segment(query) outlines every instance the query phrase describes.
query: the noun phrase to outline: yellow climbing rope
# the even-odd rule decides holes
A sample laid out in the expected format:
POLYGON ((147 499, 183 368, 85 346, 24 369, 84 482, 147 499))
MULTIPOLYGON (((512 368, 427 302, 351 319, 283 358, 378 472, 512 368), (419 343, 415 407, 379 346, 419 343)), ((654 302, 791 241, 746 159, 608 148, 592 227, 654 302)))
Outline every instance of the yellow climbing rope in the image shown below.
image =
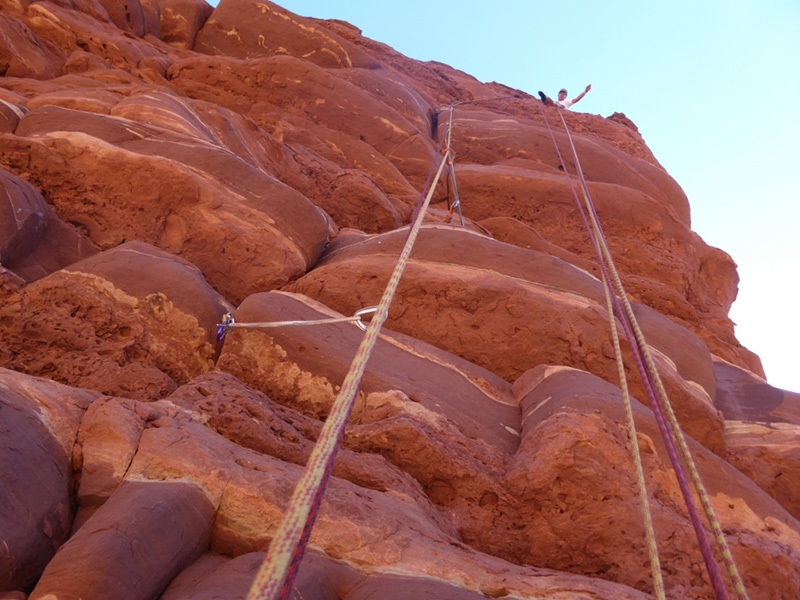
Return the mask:
POLYGON ((586 207, 596 239, 602 253, 602 258, 609 270, 620 301, 624 309, 625 316, 632 329, 646 366, 650 378, 655 384, 657 393, 673 435, 688 470, 702 507, 714 534, 714 538, 728 573, 734 584, 734 589, 740 600, 749 600, 748 594, 713 507, 681 428, 677 420, 645 339, 631 306, 598 221, 581 167, 580 162, 564 117, 558 110, 573 153, 586 207))
POLYGON ((626 415, 627 424, 633 462, 635 469, 637 485, 649 556, 653 581, 654 592, 658 600, 666 600, 665 589, 658 551, 649 499, 634 418, 618 331, 614 315, 612 298, 613 292, 610 282, 603 276, 604 289, 620 383, 626 415))
POLYGON ((596 240, 601 234, 595 221, 591 226, 585 217, 585 212, 581 207, 567 167, 545 114, 543 115, 563 171, 583 217, 601 262, 603 286, 618 373, 625 411, 633 465, 635 470, 637 486, 648 552, 654 591, 657 600, 666 600, 666 595, 663 577, 653 523, 652 514, 638 439, 623 357, 620 344, 620 340, 615 318, 613 304, 614 292, 596 240))
POLYGON ((388 310, 398 286, 437 184, 452 151, 446 149, 435 177, 409 228, 408 237, 375 312, 320 434, 317 442, 310 456, 303 474, 294 491, 286 513, 274 535, 266 557, 251 586, 247 600, 270 600, 289 598, 294 579, 329 477, 337 451, 341 443, 368 360, 377 341, 380 330, 388 315, 388 310))
MULTIPOLYGON (((366 366, 388 312, 435 189, 445 167, 449 165, 456 198, 454 206, 461 214, 450 145, 454 104, 451 106, 446 147, 435 176, 409 227, 408 237, 378 305, 375 314, 369 325, 302 475, 294 491, 286 513, 276 531, 264 561, 252 584, 247 600, 272 600, 289 598, 297 571, 317 515, 336 454, 341 443, 366 366)), ((654 384, 670 426, 712 529, 737 594, 741 600, 747 600, 748 596, 703 484, 628 300, 596 216, 570 133, 561 114, 562 120, 576 163, 593 235, 597 242, 601 261, 607 268, 602 277, 617 361, 644 520, 656 596, 661 600, 665 597, 664 587, 631 404, 614 315, 614 289, 623 309, 625 321, 632 329, 643 358, 650 379, 654 384)), ((354 317, 339 319, 335 321, 353 321, 363 328, 360 318, 361 314, 357 313, 354 317)), ((261 326, 265 324, 236 324, 236 326, 261 326)), ((724 590, 717 597, 726 597, 724 590)))

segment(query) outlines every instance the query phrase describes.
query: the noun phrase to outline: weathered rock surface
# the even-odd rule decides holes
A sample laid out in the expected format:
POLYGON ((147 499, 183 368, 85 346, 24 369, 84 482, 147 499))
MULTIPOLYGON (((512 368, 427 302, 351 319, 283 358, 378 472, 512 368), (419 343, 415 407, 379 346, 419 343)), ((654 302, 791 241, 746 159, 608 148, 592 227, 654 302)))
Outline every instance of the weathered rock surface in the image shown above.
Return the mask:
MULTIPOLYGON (((422 230, 392 306, 387 327, 417 337, 486 368, 510 382, 538 364, 568 365, 588 371, 616 383, 617 371, 601 283, 591 275, 551 255, 504 244, 459 228, 431 224, 422 230)), ((722 421, 713 406, 714 381, 709 350, 694 334, 642 306, 640 322, 650 342, 667 357, 663 377, 673 396, 684 427, 692 435, 718 451, 723 448, 722 421)), ((378 302, 405 237, 401 230, 341 246, 333 245, 317 268, 286 288, 313 297, 347 315, 378 302)), ((640 398, 646 397, 641 387, 634 388, 640 398)))
POLYGON ((201 488, 187 482, 125 481, 100 509, 63 545, 44 571, 30 598, 77 597, 151 598, 157 596, 173 578, 208 546, 209 532, 215 509, 201 488))
POLYGON ((73 448, 82 414, 99 394, 29 377, 0 368, 0 429, 2 433, 0 448, 0 484, 3 500, 0 510, 0 538, 3 542, 0 554, 0 590, 24 590, 34 584, 55 552, 68 538, 71 530, 72 500, 75 484, 72 474, 72 460, 73 448))
MULTIPOLYGON (((627 431, 620 390, 584 372, 543 366, 525 374, 515 385, 523 415, 522 444, 503 481, 523 507, 523 535, 535 557, 523 561, 571 571, 578 562, 580 572, 619 573, 611 578, 636 586, 649 576, 644 563, 631 564, 632 556, 646 553, 637 505, 634 473, 627 456, 627 431), (583 530, 579 544, 573 545, 571 531, 583 530), (631 547, 641 547, 641 552, 629 553, 631 547), (543 466, 531 471, 531 463, 543 466)), ((771 572, 766 578, 743 575, 747 586, 768 597, 780 597, 786 590, 800 589, 800 577, 787 566, 796 561, 800 547, 799 522, 732 466, 693 442, 689 445, 733 554, 744 571, 771 572), (790 547, 786 563, 780 556, 790 547)), ((670 565, 665 582, 691 597, 702 597, 704 585, 692 580, 690 573, 700 574, 702 561, 693 537, 683 503, 652 413, 634 401, 634 417, 649 490, 654 499, 651 509, 662 561, 670 565)))
POLYGON ((800 435, 800 394, 775 388, 753 374, 721 360, 717 360, 714 364, 718 382, 717 404, 726 416, 726 438, 729 453, 728 460, 765 490, 796 518, 800 518, 800 446, 797 442, 800 435))
POLYGON ((165 396, 182 383, 214 367, 216 323, 230 305, 207 284, 196 267, 172 255, 141 242, 129 242, 69 266, 27 286, 0 308, 0 319, 3 323, 3 340, 0 349, 1 364, 26 373, 48 377, 71 385, 95 389, 104 393, 144 399, 155 399, 165 396))
MULTIPOLYGON (((117 422, 137 423, 141 434, 130 437, 127 445, 134 453, 117 485, 108 485, 108 498, 77 530, 49 564, 30 597, 44 597, 51 592, 79 595, 95 590, 121 597, 139 598, 156 597, 180 569, 205 549, 231 557, 265 548, 302 467, 226 440, 205 423, 209 408, 198 403, 189 411, 164 400, 150 405, 119 398, 98 398, 100 412, 92 404, 81 428, 98 432, 98 425, 115 413, 117 422), (98 551, 109 566, 98 570, 98 551)), ((506 589, 508 593, 535 595, 553 589, 591 592, 597 597, 637 598, 641 595, 620 585, 513 564, 473 551, 459 542, 457 533, 446 513, 435 508, 411 476, 379 459, 370 464, 371 487, 334 477, 311 543, 339 562, 326 577, 333 581, 346 575, 380 579, 385 566, 432 580, 432 588, 452 589, 454 598, 468 590, 481 593, 506 589)), ((78 436, 83 443, 73 451, 77 467, 83 466, 79 481, 97 479, 98 467, 105 462, 110 473, 120 443, 113 431, 105 430, 108 435, 78 436)), ((274 421, 286 427, 309 420, 257 393, 247 392, 251 409, 260 405, 262 413, 273 411, 274 421)), ((245 412, 224 414, 228 426, 246 427, 254 418, 245 412)), ((213 386, 212 380, 206 379, 189 385, 199 387, 213 386)), ((243 593, 250 581, 240 580, 238 591, 243 593)), ((281 436, 282 446, 297 443, 290 438, 281 436)), ((6 371, 7 378, 26 379, 21 375, 6 371)), ((58 390, 49 400, 60 399, 65 392, 58 390)))
MULTIPOLYGON (((223 0, 214 9, 202 0, 11 0, 0 7, 0 528, 0 595, 4 598, 237 598, 246 596, 364 334, 348 317, 378 303, 443 140, 451 133, 461 214, 452 216, 453 179, 440 183, 366 371, 293 594, 295 598, 646 598, 652 583, 599 265, 565 175, 576 171, 556 112, 520 90, 484 83, 444 64, 413 61, 344 22, 300 17, 269 1, 223 0), (335 323, 247 329, 241 324, 332 319, 335 323), (228 312, 237 325, 218 340, 219 327, 228 312), (561 166, 547 123, 567 160, 561 166)), ((800 589, 800 423, 798 395, 768 386, 757 357, 737 343, 728 313, 738 282, 734 261, 692 232, 689 199, 658 162, 629 118, 564 113, 623 282, 752 599, 794 598, 800 589)), ((713 597, 692 527, 627 343, 622 346, 668 597, 693 599, 713 597)))
MULTIPOLYGON (((519 410, 506 381, 475 365, 413 338, 386 331, 372 355, 361 386, 363 394, 401 390, 422 410, 439 413, 469 437, 477 439, 506 453, 513 453, 519 441, 519 410)), ((268 330, 233 331, 228 337, 217 365, 219 369, 230 372, 248 385, 265 393, 275 400, 289 404, 317 418, 326 416, 363 336, 363 332, 351 322, 311 327, 285 327, 268 330)), ((292 321, 310 321, 341 316, 302 296, 273 292, 249 297, 236 311, 236 318, 245 323, 292 321)), ((356 419, 362 408, 356 406, 356 419)))
MULTIPOLYGON (((425 599, 445 598, 453 600, 470 600, 488 597, 485 593, 501 593, 505 588, 492 589, 487 586, 482 592, 470 592, 444 581, 429 577, 412 577, 391 573, 369 573, 351 565, 333 560, 323 555, 312 553, 304 558, 292 599, 336 597, 351 600, 367 599, 376 595, 386 599, 420 598, 425 599)), ((249 553, 231 560, 212 554, 204 556, 175 580, 162 597, 166 600, 181 598, 198 600, 225 597, 229 598, 241 596, 246 593, 265 557, 265 553, 249 553)))
POLYGON ((314 264, 327 238, 327 223, 321 212, 299 193, 219 147, 203 143, 142 123, 132 123, 129 119, 45 105, 24 115, 13 137, 4 141, 4 160, 11 164, 26 163, 31 181, 39 181, 64 219, 80 224, 91 240, 103 248, 113 247, 131 238, 159 245, 194 262, 206 271, 206 276, 231 297, 288 282, 314 264), (235 263, 242 281, 233 282, 227 273, 235 263), (108 179, 107 173, 121 173, 125 179, 116 181, 108 179), (227 257, 227 264, 218 262, 220 256, 227 257), (75 196, 83 201, 76 205, 75 196))
POLYGON ((35 280, 97 252, 97 248, 83 236, 58 218, 38 191, 26 181, 4 171, 0 171, 0 254, 3 264, 28 281, 35 280))

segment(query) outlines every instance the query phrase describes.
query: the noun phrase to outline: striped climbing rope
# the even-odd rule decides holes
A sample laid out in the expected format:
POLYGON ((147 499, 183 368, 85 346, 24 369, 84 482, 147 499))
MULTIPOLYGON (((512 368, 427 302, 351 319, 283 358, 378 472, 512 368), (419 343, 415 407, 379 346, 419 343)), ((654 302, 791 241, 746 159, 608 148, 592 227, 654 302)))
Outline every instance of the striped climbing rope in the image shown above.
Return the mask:
POLYGON ((675 415, 643 334, 626 295, 618 273, 614 264, 586 184, 572 139, 561 112, 559 112, 574 154, 588 210, 607 260, 625 311, 626 321, 630 324, 639 350, 646 365, 648 375, 658 394, 659 407, 665 415, 681 454, 686 464, 696 492, 714 534, 714 538, 734 586, 734 591, 741 600, 749 599, 747 592, 724 534, 683 433, 675 415))
POLYGON ((613 315, 613 291, 610 283, 604 276, 603 280, 607 311, 610 317, 611 330, 620 383, 626 415, 626 419, 641 508, 645 530, 648 552, 650 559, 654 590, 657 600, 666 600, 666 595, 650 507, 643 466, 630 395, 622 357, 619 334, 613 315))
MULTIPOLYGON (((645 365, 644 355, 647 350, 643 337, 639 338, 632 334, 636 319, 632 312, 619 310, 619 300, 617 300, 617 316, 620 318, 629 340, 636 364, 641 376, 674 471, 676 475, 706 566, 717 600, 728 600, 728 594, 720 573, 718 564, 709 543, 689 488, 684 471, 676 450, 674 432, 670 430, 664 417, 662 399, 653 392, 653 378, 658 377, 657 370, 645 365)), ((558 111, 573 154, 587 212, 591 221, 590 233, 601 250, 601 267, 606 275, 610 272, 622 302, 627 303, 627 296, 621 283, 596 214, 575 147, 562 113, 558 111)))
POLYGON ((588 214, 592 223, 590 234, 601 252, 600 263, 606 278, 610 271, 617 293, 615 299, 616 313, 624 327, 658 424, 690 516, 716 596, 720 600, 728 597, 724 583, 695 506, 678 453, 678 449, 686 464, 699 499, 714 533, 714 537, 738 597, 743 600, 748 598, 743 582, 696 466, 650 353, 643 335, 631 307, 612 258, 583 174, 578 156, 563 114, 558 111, 572 150, 588 214))
POLYGON ((560 163, 598 258, 602 271, 604 292, 617 365, 620 388, 622 392, 632 456, 636 477, 637 487, 653 581, 653 587, 657 600, 665 600, 666 596, 649 499, 633 413, 618 331, 615 320, 613 307, 615 296, 607 270, 593 229, 586 218, 586 214, 581 204, 552 129, 542 108, 543 117, 560 163))
POLYGON ((318 514, 326 486, 331 474, 335 457, 343 441, 345 429, 350 417, 366 366, 379 335, 381 327, 388 317, 388 312, 437 184, 452 151, 449 148, 445 150, 432 184, 429 177, 414 214, 404 246, 364 336, 307 463, 303 474, 295 489, 286 512, 274 536, 264 561, 251 586, 247 600, 288 600, 314 524, 318 514))

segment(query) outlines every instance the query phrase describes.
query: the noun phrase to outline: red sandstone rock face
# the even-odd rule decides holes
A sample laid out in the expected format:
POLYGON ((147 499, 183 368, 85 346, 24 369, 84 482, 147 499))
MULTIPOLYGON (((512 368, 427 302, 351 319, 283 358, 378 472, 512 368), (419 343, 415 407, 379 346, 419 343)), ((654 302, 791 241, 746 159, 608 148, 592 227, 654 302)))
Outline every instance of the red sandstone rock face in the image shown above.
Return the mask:
MULTIPOLYGON (((619 391, 583 373, 570 370, 540 367, 514 384, 524 414, 522 443, 504 481, 523 504, 531 538, 541 543, 531 545, 532 552, 542 552, 541 561, 560 560, 548 549, 564 540, 562 562, 552 562, 550 566, 569 569, 574 560, 586 561, 582 570, 628 571, 632 565, 625 566, 631 555, 626 552, 617 558, 609 549, 641 544, 641 539, 621 540, 619 536, 641 527, 638 516, 613 507, 615 502, 625 502, 624 495, 635 493, 633 474, 622 454, 617 461, 608 452, 622 452, 626 443, 622 437, 611 443, 611 437, 628 434, 620 426, 624 421, 619 391), (591 531, 579 553, 569 547, 570 532, 577 528, 591 531), (586 486, 584 477, 605 482, 609 487, 586 486), (564 510, 563 498, 572 496, 571 509, 564 510), (528 464, 548 465, 531 473, 528 464)), ((754 485, 726 462, 694 445, 692 450, 737 560, 750 563, 754 558, 752 541, 739 524, 752 521, 791 524, 795 520, 772 500, 764 497, 754 485)), ((640 447, 644 455, 649 488, 658 500, 652 510, 656 532, 663 528, 670 540, 659 540, 661 557, 667 557, 672 568, 693 570, 697 560, 687 549, 692 546, 685 516, 652 415, 635 403, 634 410, 640 447)), ((776 567, 772 591, 768 593, 764 582, 759 582, 760 593, 781 595, 782 591, 796 588, 795 573, 784 576, 781 567, 776 567)), ((779 532, 767 545, 775 554, 787 538, 779 532)), ((703 595, 699 588, 689 592, 689 597, 703 595)), ((772 536, 768 527, 756 535, 772 536)))
POLYGON ((189 49, 193 47, 198 33, 213 11, 212 7, 203 0, 158 0, 157 4, 159 9, 160 19, 159 26, 161 39, 174 47, 189 49))
POLYGON ((800 427, 800 394, 774 388, 755 375, 718 359, 714 366, 718 381, 717 404, 726 416, 726 439, 728 443, 729 461, 765 490, 796 518, 800 518, 800 448, 796 442, 800 427))
MULTIPOLYGON (((590 275, 554 257, 503 244, 458 228, 430 225, 421 232, 393 304, 387 326, 408 335, 414 335, 492 371, 510 382, 538 364, 560 364, 581 368, 616 383, 617 373, 601 284, 590 275)), ((715 390, 710 356, 707 347, 691 333, 643 306, 639 311, 647 313, 641 324, 652 344, 683 370, 664 364, 664 376, 687 431, 716 451, 722 451, 722 421, 715 412, 711 397, 715 390)), ((317 268, 289 287, 349 315, 365 305, 376 305, 404 236, 398 231, 331 250, 317 268)), ((642 388, 636 387, 638 397, 645 398, 642 388)))
POLYGON ((130 481, 122 484, 102 507, 66 543, 47 566, 30 598, 81 597, 96 595, 101 597, 142 598, 155 597, 184 568, 207 547, 210 526, 215 509, 200 487, 186 482, 140 482, 130 481), (150 541, 159 538, 158 550, 153 549, 150 541), (142 547, 149 547, 149 552, 137 551, 142 547))
MULTIPOLYGON (((268 1, 222 0, 215 10, 201 0, 14 1, 5 3, 0 14, 0 476, 0 596, 41 598, 94 596, 143 599, 245 597, 364 334, 353 322, 230 330, 222 341, 216 335, 226 312, 239 324, 345 318, 378 302, 405 237, 406 229, 452 118, 453 167, 465 225, 451 218, 452 178, 440 184, 367 369, 293 595, 297 598, 645 598, 652 585, 600 270, 550 134, 550 124, 570 175, 576 170, 557 113, 521 91, 483 82, 443 64, 412 61, 343 22, 301 18, 268 1)), ((800 529, 797 395, 768 386, 756 356, 737 343, 728 315, 738 281, 733 260, 692 233, 688 200, 626 117, 567 113, 566 118, 621 277, 752 599, 792 597, 800 587, 800 529)), ((668 597, 709 599, 712 593, 684 504, 626 343, 622 344, 668 597)))
POLYGON ((350 67, 365 68, 379 68, 379 63, 369 55, 338 36, 329 32, 323 27, 310 25, 309 20, 298 16, 271 2, 255 4, 229 1, 222 3, 209 19, 200 33, 195 49, 205 54, 217 54, 239 58, 267 57, 279 54, 302 57, 312 63, 323 67, 334 68, 350 67), (232 28, 236 34, 231 35, 232 28))
MULTIPOLYGON (((387 331, 374 352, 361 386, 363 394, 403 390, 408 397, 426 410, 441 414, 466 435, 505 452, 514 451, 519 441, 519 413, 508 383, 475 365, 414 339, 387 331)), ((364 333, 352 323, 345 323, 295 329, 251 330, 231 333, 218 362, 218 369, 230 372, 248 385, 265 393, 275 400, 292 405, 315 417, 326 416, 364 333)), ((295 297, 285 294, 269 293, 249 297, 235 313, 243 322, 310 321, 339 315, 302 297, 295 297)), ((357 420, 364 407, 358 405, 355 416, 357 420)))
POLYGON ((96 252, 96 247, 73 228, 67 225, 57 217, 39 192, 27 182, 5 171, 0 171, 0 255, 5 265, 29 282, 60 269, 96 252))
POLYGON ((107 249, 131 238, 156 243, 205 267, 209 278, 234 299, 250 290, 278 285, 302 273, 315 262, 327 236, 327 223, 321 212, 299 193, 216 146, 194 145, 191 139, 143 124, 134 125, 127 119, 47 106, 30 111, 20 122, 15 139, 8 139, 6 159, 11 163, 24 162, 32 172, 31 179, 49 181, 42 184, 65 219, 80 225, 94 242, 107 249), (226 272, 236 264, 242 281, 231 281, 226 272), (125 174, 124 185, 107 178, 108 171, 125 174), (229 265, 206 263, 225 255, 229 265), (83 200, 75 206, 75 195, 83 200))
POLYGON ((3 355, 6 366, 28 373, 48 377, 69 384, 127 397, 158 399, 193 377, 214 368, 216 321, 231 306, 211 288, 193 265, 141 242, 131 242, 79 262, 27 286, 0 308, 4 325, 3 355))
POLYGON ((4 549, 0 556, 0 590, 26 590, 34 584, 57 549, 68 539, 71 527, 72 497, 75 482, 72 476, 72 453, 82 414, 99 393, 65 387, 48 381, 35 379, 2 369, 0 373, 0 411, 2 415, 2 440, 0 469, 4 500, 0 509, 0 535, 4 549))

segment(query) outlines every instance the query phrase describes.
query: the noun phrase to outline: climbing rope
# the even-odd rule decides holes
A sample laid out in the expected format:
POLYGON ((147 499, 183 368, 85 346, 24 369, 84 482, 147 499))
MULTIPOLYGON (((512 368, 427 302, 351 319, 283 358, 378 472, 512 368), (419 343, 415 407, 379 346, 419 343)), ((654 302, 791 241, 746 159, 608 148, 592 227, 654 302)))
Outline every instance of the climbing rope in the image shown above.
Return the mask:
POLYGON ((574 154, 588 209, 608 262, 625 311, 626 319, 629 323, 647 368, 648 375, 658 394, 659 407, 664 413, 688 470, 702 507, 714 534, 714 538, 729 575, 734 584, 734 590, 740 599, 748 600, 748 594, 713 507, 681 428, 675 415, 643 334, 626 295, 618 273, 612 259, 589 192, 571 136, 560 110, 559 112, 574 154))
MULTIPOLYGON (((218 334, 223 336, 235 327, 270 327, 338 322, 354 322, 366 332, 291 499, 287 511, 274 535, 265 559, 251 586, 247 600, 288 599, 316 519, 337 452, 341 445, 366 366, 388 312, 435 189, 445 167, 449 165, 456 199, 451 211, 457 207, 463 223, 456 185, 450 144, 452 130, 453 108, 457 103, 452 103, 448 127, 447 144, 433 182, 434 163, 414 214, 403 249, 377 307, 363 309, 351 317, 313 321, 292 321, 272 323, 236 323, 232 317, 223 320, 218 334), (368 312, 376 313, 365 329, 360 317, 368 312)), ((569 177, 570 184, 600 260, 616 352, 621 353, 613 314, 618 316, 628 338, 680 486, 718 599, 728 598, 726 590, 694 505, 678 455, 675 439, 689 467, 693 482, 713 529, 740 598, 747 598, 741 579, 686 444, 619 278, 597 217, 566 122, 561 116, 575 159, 589 218, 585 214, 569 177), (613 294, 612 281, 617 293, 613 294)), ((650 514, 624 366, 618 362, 622 390, 626 405, 629 432, 637 466, 637 478, 644 512, 650 514)), ((660 599, 665 597, 651 517, 645 518, 656 595, 660 599)), ((553 136, 557 152, 566 173, 566 166, 553 136)))
POLYGON ((378 307, 366 307, 355 312, 352 317, 343 317, 313 320, 309 321, 303 320, 282 321, 270 322, 256 322, 242 323, 236 322, 234 318, 230 312, 224 315, 221 323, 217 324, 217 341, 222 341, 232 329, 241 328, 245 329, 258 328, 274 328, 290 326, 303 326, 332 324, 348 322, 354 322, 361 330, 366 331, 367 327, 363 322, 361 317, 375 312, 378 307))
POLYGON ((448 169, 454 196, 454 201, 449 210, 448 216, 446 220, 449 223, 452 218, 454 210, 458 211, 461 227, 465 225, 463 217, 455 174, 454 159, 455 155, 451 147, 454 110, 455 104, 451 104, 449 108, 449 116, 447 134, 446 148, 449 150, 448 169))
MULTIPOLYGON (((634 317, 632 311, 620 311, 618 306, 617 314, 620 318, 628 336, 637 366, 639 370, 674 471, 676 475, 709 575, 717 600, 727 600, 728 595, 712 550, 701 522, 688 485, 683 468, 675 448, 675 437, 665 421, 661 398, 655 395, 652 388, 654 375, 650 366, 645 367, 644 354, 647 350, 643 339, 632 335, 634 317)), ((610 270, 619 296, 622 296, 622 301, 627 303, 627 295, 622 287, 598 220, 570 133, 560 109, 559 114, 572 150, 587 212, 591 221, 590 232, 594 232, 593 238, 601 250, 601 266, 604 270, 604 275, 610 270)))
POLYGON ((624 366, 618 331, 613 314, 613 293, 610 282, 604 277, 603 281, 607 310, 610 317, 611 330, 620 383, 626 415, 626 419, 636 479, 644 525, 655 595, 658 600, 666 600, 666 594, 655 535, 651 511, 633 411, 624 366))
POLYGON ((647 488, 633 413, 618 331, 614 317, 613 306, 615 299, 608 273, 594 232, 588 221, 575 189, 548 119, 543 112, 544 119, 558 158, 596 253, 602 270, 604 291, 614 347, 619 379, 625 408, 629 439, 631 445, 632 461, 634 465, 638 492, 652 576, 655 595, 658 600, 666 600, 666 595, 647 488))
POLYGON ((454 113, 456 106, 468 104, 477 104, 508 99, 522 99, 519 94, 498 97, 458 101, 450 103, 446 108, 438 108, 437 113, 447 110, 449 111, 449 115, 446 138, 446 148, 451 151, 450 157, 448 161, 448 175, 453 189, 454 201, 449 207, 448 214, 444 221, 449 224, 456 210, 458 213, 461 227, 465 226, 457 184, 454 165, 455 153, 451 147, 454 113))
POLYGON ((677 450, 679 450, 689 470, 694 486, 712 530, 738 597, 744 600, 748 598, 747 593, 737 567, 685 439, 684 435, 676 418, 645 340, 631 307, 612 258, 587 186, 576 150, 564 118, 559 109, 559 113, 572 150, 588 214, 592 222, 592 231, 602 253, 600 264, 604 271, 604 277, 610 271, 617 292, 615 312, 620 319, 629 339, 636 363, 641 375, 683 496, 703 555, 716 596, 721 600, 728 597, 718 566, 693 500, 677 450), (658 393, 654 393, 653 386, 658 393))
MULTIPOLYGON (((274 536, 264 561, 251 586, 247 600, 288 600, 315 521, 317 517, 326 486, 331 474, 335 457, 343 441, 345 429, 353 408, 356 395, 381 328, 388 316, 388 311, 398 286, 437 184, 451 152, 448 148, 444 153, 432 184, 429 177, 414 214, 404 246, 373 316, 311 454, 303 474, 294 491, 287 510, 274 536)), ((436 165, 434 161, 431 174, 436 165)))

